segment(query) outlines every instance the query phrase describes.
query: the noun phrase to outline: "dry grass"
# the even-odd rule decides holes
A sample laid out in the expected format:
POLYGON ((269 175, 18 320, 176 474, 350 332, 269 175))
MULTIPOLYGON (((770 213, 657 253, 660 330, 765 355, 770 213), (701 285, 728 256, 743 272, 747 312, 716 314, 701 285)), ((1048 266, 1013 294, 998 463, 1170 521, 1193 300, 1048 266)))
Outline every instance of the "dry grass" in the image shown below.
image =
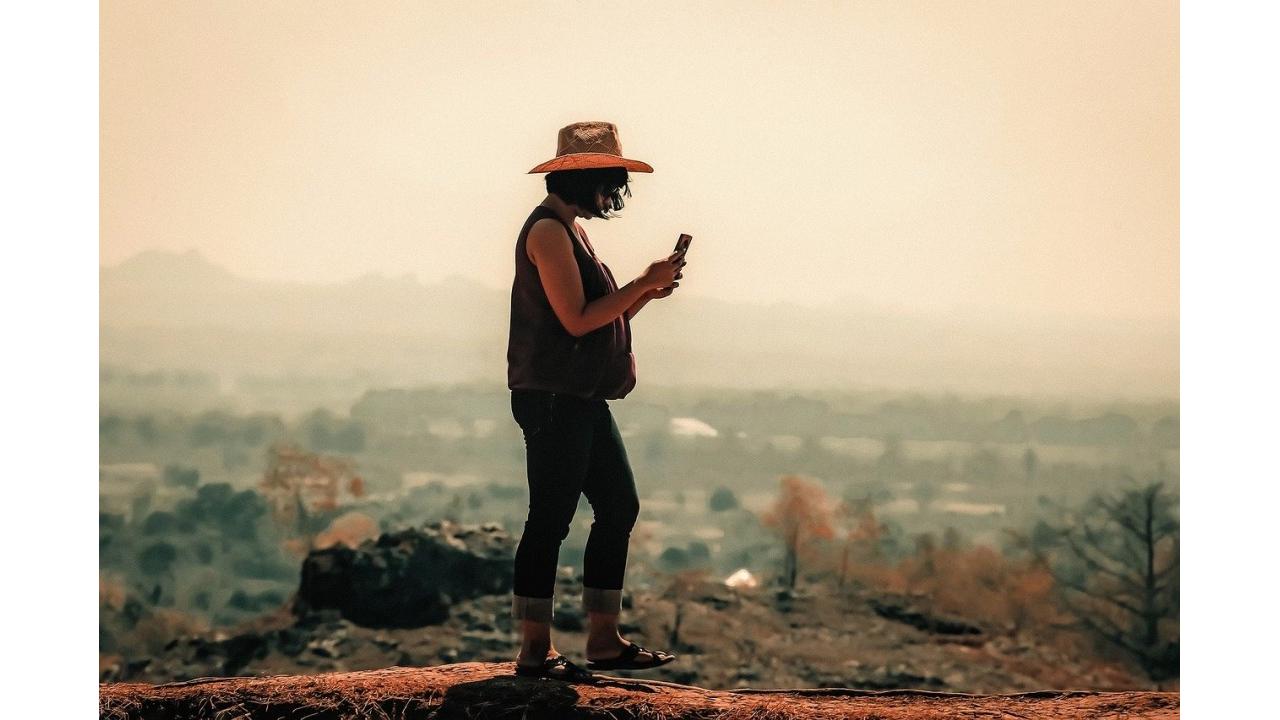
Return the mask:
POLYGON ((896 720, 927 718, 1169 718, 1179 717, 1178 693, 1131 692, 1047 691, 1009 695, 978 695, 907 690, 867 691, 846 689, 790 690, 786 689, 719 691, 664 682, 607 677, 595 686, 514 677, 512 663, 461 663, 427 668, 394 667, 382 670, 303 676, 276 676, 252 678, 207 678, 162 685, 124 683, 100 685, 100 717, 112 720, 205 717, 221 720, 287 718, 294 720, 442 718, 604 718, 615 720, 814 720, 821 718, 896 720))

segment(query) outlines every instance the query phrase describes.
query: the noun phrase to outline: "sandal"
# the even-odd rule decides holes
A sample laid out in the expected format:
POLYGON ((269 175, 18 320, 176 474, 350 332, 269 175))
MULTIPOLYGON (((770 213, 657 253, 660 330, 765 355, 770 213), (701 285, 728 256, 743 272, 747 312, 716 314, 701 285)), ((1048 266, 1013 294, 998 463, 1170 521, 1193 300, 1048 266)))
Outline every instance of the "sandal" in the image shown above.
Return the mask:
POLYGON ((649 650, 631 641, 617 657, 595 660, 588 659, 586 666, 594 670, 640 670, 654 668, 674 661, 676 655, 662 651, 649 650), (651 656, 650 660, 636 660, 637 655, 648 652, 651 656))
POLYGON ((546 678, 562 680, 569 682, 593 683, 597 680, 594 675, 569 661, 565 655, 562 654, 547 658, 538 666, 532 667, 516 663, 515 674, 520 676, 534 678, 546 678))

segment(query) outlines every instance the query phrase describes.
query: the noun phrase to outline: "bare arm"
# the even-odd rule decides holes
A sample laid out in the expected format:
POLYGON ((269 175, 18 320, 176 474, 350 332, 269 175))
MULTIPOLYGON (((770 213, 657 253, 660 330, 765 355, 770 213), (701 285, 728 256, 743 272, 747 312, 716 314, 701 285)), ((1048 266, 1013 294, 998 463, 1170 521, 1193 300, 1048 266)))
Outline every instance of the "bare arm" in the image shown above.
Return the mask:
POLYGON ((648 302, 652 297, 652 291, 646 291, 646 293, 626 310, 626 316, 628 320, 634 317, 648 302))
POLYGON ((545 293, 558 319, 569 334, 579 337, 611 322, 637 304, 651 289, 671 285, 679 266, 675 255, 651 265, 645 274, 614 291, 587 304, 572 246, 572 241, 562 225, 550 218, 534 223, 526 239, 528 253, 538 270, 545 293))
POLYGON ((682 277, 683 269, 687 262, 683 253, 678 256, 677 272, 674 276, 673 281, 669 286, 650 289, 634 304, 625 312, 628 320, 634 317, 651 300, 669 297, 680 284, 678 280, 682 277))
MULTIPOLYGON (((679 287, 679 282, 674 282, 669 286, 662 288, 651 289, 626 311, 628 320, 632 318, 651 300, 669 297, 673 292, 675 288, 679 287)), ((675 278, 680 278, 682 274, 678 273, 675 278)))

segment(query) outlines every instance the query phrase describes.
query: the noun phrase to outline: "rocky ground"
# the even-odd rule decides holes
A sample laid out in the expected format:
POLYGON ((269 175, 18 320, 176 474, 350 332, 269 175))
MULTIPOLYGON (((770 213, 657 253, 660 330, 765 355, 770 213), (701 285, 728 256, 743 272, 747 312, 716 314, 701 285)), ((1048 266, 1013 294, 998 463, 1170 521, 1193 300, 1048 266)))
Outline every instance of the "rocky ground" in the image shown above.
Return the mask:
POLYGON ((308 676, 285 676, 204 680, 160 686, 126 683, 102 685, 100 689, 100 717, 112 720, 153 720, 196 717, 333 720, 340 718, 465 718, 469 720, 565 718, 743 720, 813 720, 821 718, 896 720, 935 718, 977 718, 1170 720, 1179 716, 1178 693, 1061 691, 995 695, 956 694, 913 690, 867 691, 841 689, 716 691, 676 684, 614 677, 589 685, 513 677, 513 663, 463 663, 430 668, 399 668, 308 676))
MULTIPOLYGON (((1052 689, 1127 690, 1154 688, 1130 667, 1079 661, 1036 643, 1034 638, 956 618, 933 616, 918 607, 918 599, 890 596, 857 588, 737 589, 706 580, 679 590, 635 588, 624 594, 623 635, 645 646, 672 650, 679 660, 653 671, 618 674, 714 688, 805 688, 908 689, 978 693, 1010 693, 1052 689)), ((505 663, 513 661, 519 641, 510 616, 510 588, 498 591, 507 575, 501 530, 478 528, 439 527, 387 536, 358 550, 308 558, 301 590, 290 606, 235 631, 175 638, 159 655, 102 657, 100 680, 165 683, 203 677, 301 675, 398 668, 420 668, 466 662, 505 663), (369 613, 361 594, 379 595, 398 592, 430 607, 436 624, 398 628, 403 600, 380 600, 388 614, 369 613), (473 593, 457 582, 469 572, 475 579, 473 593), (484 563, 461 559, 452 554, 483 554, 484 563), (448 592, 429 598, 431 588, 446 588, 448 592), (459 561, 469 563, 467 573, 457 571, 459 561)), ((582 660, 585 639, 580 578, 566 574, 557 579, 554 636, 556 648, 575 660, 582 660)))

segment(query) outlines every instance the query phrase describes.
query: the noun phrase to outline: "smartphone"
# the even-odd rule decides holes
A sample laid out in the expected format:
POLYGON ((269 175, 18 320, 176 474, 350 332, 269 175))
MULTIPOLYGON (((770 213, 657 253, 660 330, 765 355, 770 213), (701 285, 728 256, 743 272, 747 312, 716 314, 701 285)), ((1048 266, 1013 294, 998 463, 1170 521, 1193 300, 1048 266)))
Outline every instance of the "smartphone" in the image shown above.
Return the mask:
POLYGON ((675 245, 675 252, 684 253, 686 252, 691 242, 692 238, 689 234, 680 234, 675 245))

